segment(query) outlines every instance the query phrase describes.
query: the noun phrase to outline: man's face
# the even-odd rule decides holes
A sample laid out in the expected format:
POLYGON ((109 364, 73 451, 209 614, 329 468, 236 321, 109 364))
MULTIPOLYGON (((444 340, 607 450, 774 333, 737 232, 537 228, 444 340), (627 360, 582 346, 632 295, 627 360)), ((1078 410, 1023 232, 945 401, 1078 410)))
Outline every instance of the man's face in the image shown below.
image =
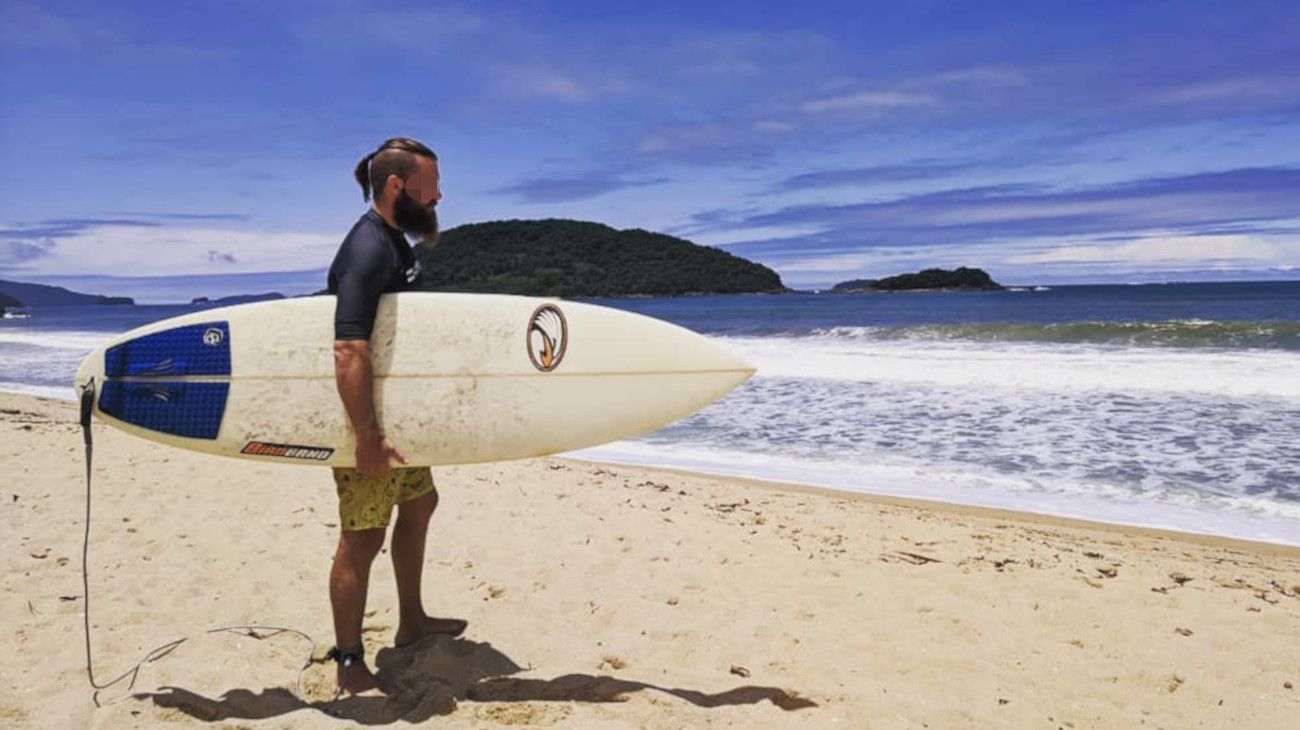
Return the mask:
POLYGON ((393 212, 394 223, 405 232, 422 236, 427 240, 436 240, 438 229, 436 205, 441 198, 439 169, 436 162, 420 156, 417 160, 417 168, 406 180, 394 199, 393 212))

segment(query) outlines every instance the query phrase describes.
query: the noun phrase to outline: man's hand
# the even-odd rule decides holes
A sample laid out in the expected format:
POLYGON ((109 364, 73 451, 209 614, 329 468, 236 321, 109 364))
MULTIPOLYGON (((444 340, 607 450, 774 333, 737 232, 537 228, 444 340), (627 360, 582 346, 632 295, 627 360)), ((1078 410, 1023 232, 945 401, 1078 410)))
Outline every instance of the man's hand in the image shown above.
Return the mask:
POLYGON ((368 476, 384 476, 390 471, 390 459, 402 465, 407 465, 406 457, 385 438, 376 435, 369 438, 358 438, 355 452, 356 468, 361 474, 368 476))

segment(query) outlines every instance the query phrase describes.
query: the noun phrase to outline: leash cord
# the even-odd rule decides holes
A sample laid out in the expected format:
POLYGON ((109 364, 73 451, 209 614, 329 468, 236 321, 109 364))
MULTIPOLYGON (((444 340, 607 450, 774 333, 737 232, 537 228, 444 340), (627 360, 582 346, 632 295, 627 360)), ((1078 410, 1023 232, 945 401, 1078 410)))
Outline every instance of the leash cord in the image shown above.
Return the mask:
MULTIPOLYGON (((91 492, 93 441, 91 425, 95 396, 95 383, 93 378, 81 388, 80 419, 85 447, 86 483, 86 509, 82 556, 83 608, 86 666, 89 682, 95 690, 92 699, 96 707, 100 707, 98 693, 130 677, 129 690, 134 688, 136 679, 143 666, 165 656, 185 642, 190 637, 183 637, 163 644, 151 650, 135 665, 112 680, 100 684, 95 679, 92 660, 90 634, 90 602, 88 572, 88 556, 91 516, 91 492)), ((299 670, 296 679, 297 697, 302 698, 302 675, 313 662, 318 644, 307 634, 299 630, 285 627, 254 625, 233 625, 210 629, 206 633, 230 632, 237 633, 260 640, 286 632, 297 634, 312 646, 307 660, 299 670), (256 630, 273 632, 265 635, 257 635, 256 630)))

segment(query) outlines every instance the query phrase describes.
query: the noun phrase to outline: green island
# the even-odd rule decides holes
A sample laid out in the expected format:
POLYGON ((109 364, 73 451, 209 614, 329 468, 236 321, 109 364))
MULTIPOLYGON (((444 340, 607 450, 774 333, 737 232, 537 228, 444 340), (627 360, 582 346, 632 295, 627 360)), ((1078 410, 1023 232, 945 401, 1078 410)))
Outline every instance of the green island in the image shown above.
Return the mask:
POLYGON ((618 230, 598 223, 561 219, 511 220, 462 225, 443 232, 436 248, 416 247, 423 271, 417 288, 428 291, 483 292, 566 297, 666 296, 733 293, 784 293, 788 291, 774 270, 712 247, 698 245, 683 239, 639 229, 618 230))
POLYGON ((857 292, 952 291, 1000 291, 1006 288, 992 280, 988 273, 978 268, 960 267, 954 270, 935 268, 925 269, 917 273, 902 274, 874 280, 858 279, 840 282, 831 289, 832 292, 857 292))

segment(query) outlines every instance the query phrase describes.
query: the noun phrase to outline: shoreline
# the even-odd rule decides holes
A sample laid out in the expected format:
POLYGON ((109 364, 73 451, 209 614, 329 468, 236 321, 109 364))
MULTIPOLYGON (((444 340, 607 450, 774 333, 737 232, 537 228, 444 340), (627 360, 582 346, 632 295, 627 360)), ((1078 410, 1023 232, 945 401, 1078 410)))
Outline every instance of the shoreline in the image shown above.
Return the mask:
MULTIPOLYGON (((943 511, 956 515, 974 515, 1056 526, 1150 535, 1210 546, 1220 546, 1261 551, 1275 550, 1277 555, 1300 556, 1300 544, 1247 538, 1208 532, 1201 532, 1034 511, 974 504, 922 497, 902 496, 886 493, 791 482, 761 477, 696 470, 680 467, 605 460, 557 454, 547 458, 617 467, 642 469, 689 477, 725 479, 769 490, 798 492, 831 497, 849 497, 875 503, 943 511)), ((70 393, 66 398, 44 393, 16 391, 0 389, 0 398, 8 396, 46 400, 75 405, 76 400, 70 393)))
POLYGON ((557 454, 553 459, 623 468, 631 468, 686 477, 720 479, 747 485, 766 491, 809 494, 828 498, 861 500, 866 503, 940 512, 957 516, 971 516, 1047 526, 1135 535, 1190 543, 1202 546, 1243 550, 1291 558, 1300 558, 1300 545, 1243 538, 1075 517, 914 497, 904 497, 886 494, 801 484, 753 477, 695 471, 682 468, 582 459, 557 454))

